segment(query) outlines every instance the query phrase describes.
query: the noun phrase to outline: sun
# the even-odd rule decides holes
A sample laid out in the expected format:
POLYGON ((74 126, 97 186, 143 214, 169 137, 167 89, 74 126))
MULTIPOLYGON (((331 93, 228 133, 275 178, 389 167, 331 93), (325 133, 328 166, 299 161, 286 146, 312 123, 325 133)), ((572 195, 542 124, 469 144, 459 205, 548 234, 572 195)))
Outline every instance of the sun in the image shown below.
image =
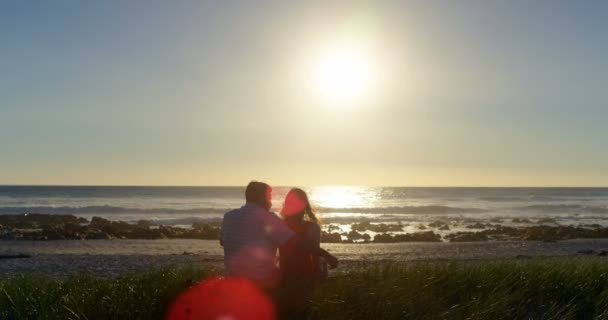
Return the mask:
POLYGON ((372 92, 376 83, 377 73, 372 56, 362 47, 350 44, 348 45, 341 44, 332 46, 318 53, 312 69, 312 86, 317 95, 325 102, 334 105, 350 105, 358 103, 367 98, 372 92))

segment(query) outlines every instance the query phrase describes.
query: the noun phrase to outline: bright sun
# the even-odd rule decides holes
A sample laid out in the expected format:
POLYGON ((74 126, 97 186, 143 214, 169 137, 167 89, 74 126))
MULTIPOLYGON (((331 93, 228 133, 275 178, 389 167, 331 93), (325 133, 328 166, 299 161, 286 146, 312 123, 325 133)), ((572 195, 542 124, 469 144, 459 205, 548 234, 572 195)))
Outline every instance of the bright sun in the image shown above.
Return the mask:
POLYGON ((375 84, 377 75, 371 55, 362 48, 351 45, 342 45, 332 47, 319 53, 312 69, 312 82, 314 89, 317 93, 324 101, 333 105, 350 105, 360 102, 370 94, 375 84))

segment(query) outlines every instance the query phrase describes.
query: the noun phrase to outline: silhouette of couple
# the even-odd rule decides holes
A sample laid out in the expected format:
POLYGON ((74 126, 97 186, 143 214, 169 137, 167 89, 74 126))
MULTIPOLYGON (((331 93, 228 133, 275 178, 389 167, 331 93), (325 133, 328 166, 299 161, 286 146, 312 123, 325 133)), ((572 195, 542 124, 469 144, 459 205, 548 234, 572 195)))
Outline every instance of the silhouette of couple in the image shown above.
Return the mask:
POLYGON ((220 243, 224 248, 224 259, 227 276, 245 278, 251 280, 272 299, 281 317, 293 319, 306 317, 311 296, 316 286, 327 278, 327 266, 334 269, 339 262, 336 258, 320 247, 321 231, 319 221, 311 207, 307 194, 303 190, 296 188, 290 190, 286 196, 281 212, 281 218, 271 211, 272 188, 264 182, 251 181, 245 190, 246 205, 226 213, 222 223, 220 243), (278 266, 276 256, 277 248, 279 252, 278 266))

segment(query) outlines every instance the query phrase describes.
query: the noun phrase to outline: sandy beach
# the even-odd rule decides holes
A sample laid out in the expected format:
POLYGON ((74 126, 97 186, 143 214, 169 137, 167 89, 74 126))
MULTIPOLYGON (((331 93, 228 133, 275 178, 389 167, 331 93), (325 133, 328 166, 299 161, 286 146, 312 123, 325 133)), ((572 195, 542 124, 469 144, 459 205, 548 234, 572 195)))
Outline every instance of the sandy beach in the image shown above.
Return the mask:
MULTIPOLYGON (((0 254, 27 254, 30 258, 0 259, 0 277, 25 273, 35 273, 56 276, 63 276, 75 273, 87 273, 106 276, 114 276, 128 273, 184 264, 202 264, 222 269, 223 265, 223 252, 217 241, 199 240, 167 239, 163 240, 133 240, 39 241, 3 241, 0 254)), ((596 254, 608 249, 608 239, 586 239, 554 242, 523 241, 441 243, 345 244, 324 244, 324 247, 337 256, 343 263, 335 272, 340 273, 355 265, 377 261, 454 260, 466 260, 510 258, 524 259, 543 256, 570 256, 596 254)))

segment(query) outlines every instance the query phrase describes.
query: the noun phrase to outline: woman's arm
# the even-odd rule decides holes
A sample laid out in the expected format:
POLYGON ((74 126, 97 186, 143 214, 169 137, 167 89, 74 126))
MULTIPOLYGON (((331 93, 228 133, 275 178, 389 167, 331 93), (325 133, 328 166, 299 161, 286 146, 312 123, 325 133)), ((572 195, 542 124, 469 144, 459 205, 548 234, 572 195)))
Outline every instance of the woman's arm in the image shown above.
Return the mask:
POLYGON ((319 225, 311 222, 307 227, 307 235, 311 240, 316 247, 320 247, 321 235, 321 229, 319 225))
POLYGON ((338 259, 325 250, 320 247, 319 242, 315 241, 314 242, 310 239, 301 235, 295 235, 290 238, 288 242, 297 247, 309 252, 315 256, 320 256, 324 258, 332 269, 338 267, 338 259))

